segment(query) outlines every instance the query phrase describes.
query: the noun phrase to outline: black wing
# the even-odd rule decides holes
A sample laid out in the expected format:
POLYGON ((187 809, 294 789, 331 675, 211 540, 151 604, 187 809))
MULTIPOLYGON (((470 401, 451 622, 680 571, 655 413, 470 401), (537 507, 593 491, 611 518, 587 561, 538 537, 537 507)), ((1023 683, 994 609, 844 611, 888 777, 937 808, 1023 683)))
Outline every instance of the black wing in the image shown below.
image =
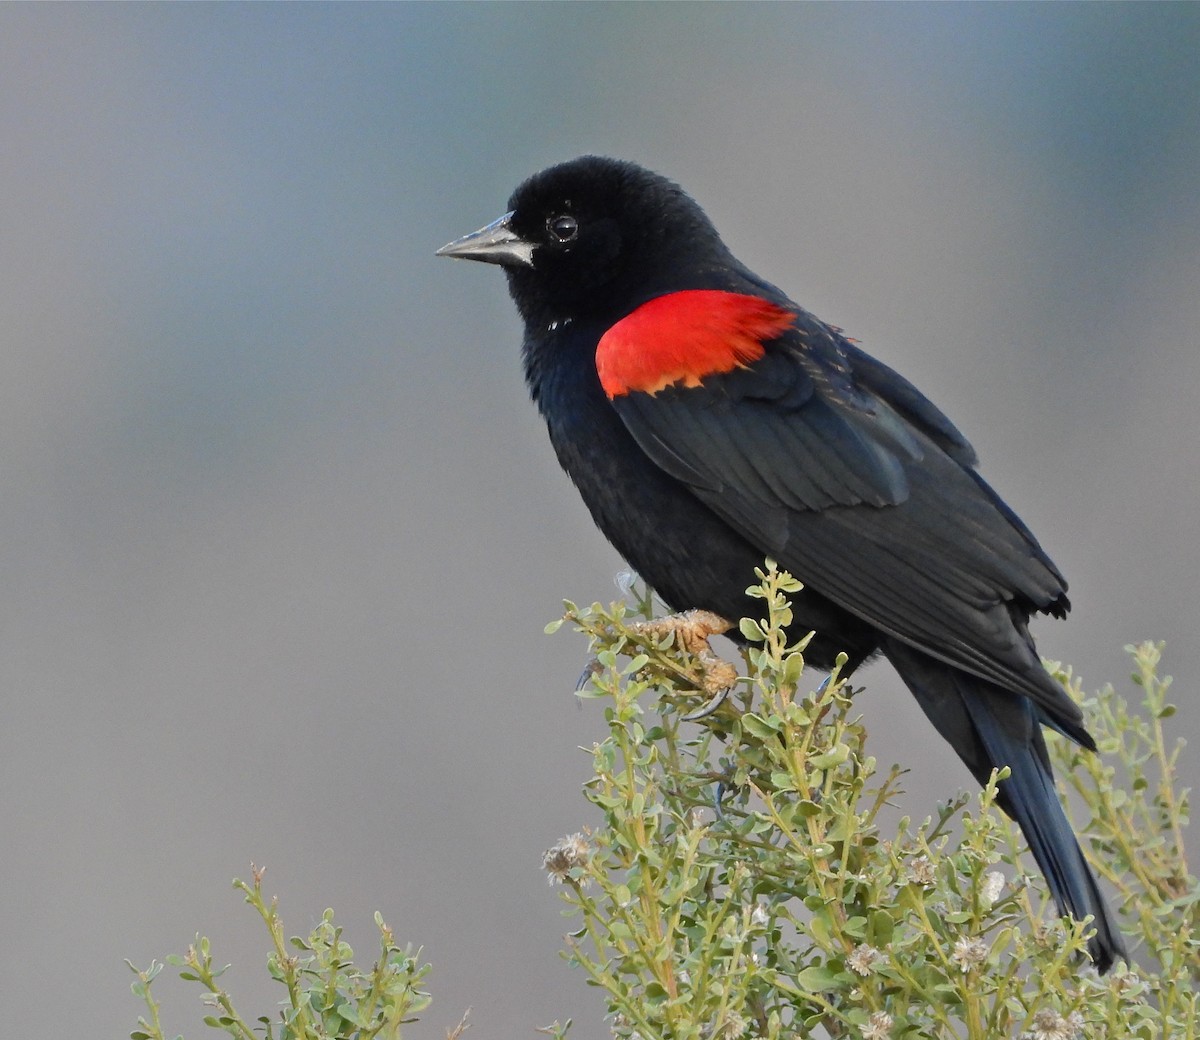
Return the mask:
POLYGON ((954 426, 907 381, 804 313, 752 366, 707 379, 698 387, 673 386, 654 395, 634 392, 613 398, 613 406, 647 455, 721 517, 807 585, 879 629, 943 661, 1033 697, 1055 717, 1077 721, 1080 712, 1045 675, 1025 631, 1025 619, 1035 610, 1066 613, 1065 581, 1028 530, 973 469, 975 453, 954 426))

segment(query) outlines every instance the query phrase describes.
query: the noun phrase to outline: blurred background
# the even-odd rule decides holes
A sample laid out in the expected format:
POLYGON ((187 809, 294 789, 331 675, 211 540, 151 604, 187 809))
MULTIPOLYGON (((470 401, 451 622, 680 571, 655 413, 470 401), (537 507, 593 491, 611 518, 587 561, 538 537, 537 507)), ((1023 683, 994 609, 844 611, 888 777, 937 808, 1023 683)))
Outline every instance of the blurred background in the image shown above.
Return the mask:
MULTIPOLYGON (((125 1036, 140 1011, 122 957, 143 964, 208 933, 245 1010, 266 1013, 281 995, 264 979, 265 934, 228 884, 263 863, 290 933, 306 933, 332 905, 364 960, 372 958, 374 909, 433 960, 434 1007, 412 1036, 438 1037, 471 1005, 476 1039, 532 1037, 534 1028, 573 1015, 579 1040, 606 1037, 599 998, 558 957, 566 921, 538 866, 544 848, 593 819, 579 791, 604 720, 570 693, 587 649, 579 636, 542 634, 563 599, 612 599, 620 567, 559 470, 520 379, 518 322, 497 270, 433 259, 437 246, 500 215, 511 188, 535 169, 589 151, 635 159, 684 183, 743 260, 919 384, 974 440, 986 475, 1029 523, 1072 582, 1073 616, 1036 628, 1044 654, 1072 662, 1090 688, 1111 680, 1128 690, 1125 642, 1163 638, 1180 708, 1172 727, 1200 748, 1198 393, 1200 382, 1200 7, 1189 5, 440 6, 3 6, 0 11, 0 777, 1 972, 11 1035, 25 1035, 52 993, 62 1035, 125 1036)), ((913 766, 905 809, 919 818, 971 780, 883 663, 861 673, 876 756, 913 766)), ((167 1032, 201 1033, 197 995, 164 975, 167 1032)))

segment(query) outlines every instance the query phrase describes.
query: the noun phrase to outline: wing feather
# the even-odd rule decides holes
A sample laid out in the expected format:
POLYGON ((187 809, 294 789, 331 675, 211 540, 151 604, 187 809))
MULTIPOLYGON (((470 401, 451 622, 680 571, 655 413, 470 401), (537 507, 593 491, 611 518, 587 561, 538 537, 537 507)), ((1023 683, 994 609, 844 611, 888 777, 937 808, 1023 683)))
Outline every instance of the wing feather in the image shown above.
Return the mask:
POLYGON ((1011 688, 1021 689, 1059 714, 1072 714, 1045 679, 1023 629, 1023 617, 1035 609, 1065 610, 1065 582, 1026 527, 973 470, 974 452, 956 428, 909 383, 849 344, 835 353, 828 332, 819 341, 799 330, 772 344, 764 357, 750 366, 704 380, 698 387, 672 386, 653 394, 632 392, 612 400, 613 406, 647 455, 726 521, 815 590, 890 635, 944 661, 1011 688))

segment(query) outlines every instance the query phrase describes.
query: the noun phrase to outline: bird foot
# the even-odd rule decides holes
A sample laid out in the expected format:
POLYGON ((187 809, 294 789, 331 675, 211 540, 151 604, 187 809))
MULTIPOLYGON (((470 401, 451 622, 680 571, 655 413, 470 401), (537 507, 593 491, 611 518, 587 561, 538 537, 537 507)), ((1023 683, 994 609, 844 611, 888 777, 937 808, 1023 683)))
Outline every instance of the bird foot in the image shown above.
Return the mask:
POLYGON ((603 666, 597 657, 592 657, 585 666, 578 678, 574 690, 575 694, 580 694, 588 685, 591 680, 604 671, 603 666))
POLYGON ((721 706, 739 677, 736 669, 712 650, 708 640, 713 636, 722 634, 734 628, 733 623, 710 611, 695 609, 659 618, 634 623, 629 627, 637 634, 659 640, 670 634, 674 635, 676 644, 694 656, 701 667, 702 675, 699 686, 710 699, 699 709, 682 717, 686 721, 694 721, 711 715, 721 706))

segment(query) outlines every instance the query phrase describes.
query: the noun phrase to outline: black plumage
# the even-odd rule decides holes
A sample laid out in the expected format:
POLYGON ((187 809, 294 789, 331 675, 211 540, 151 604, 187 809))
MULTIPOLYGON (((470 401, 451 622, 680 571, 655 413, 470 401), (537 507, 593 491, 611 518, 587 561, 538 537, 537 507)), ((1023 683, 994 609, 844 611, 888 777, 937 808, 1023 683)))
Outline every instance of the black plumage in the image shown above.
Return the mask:
POLYGON ((850 670, 880 651, 890 660, 933 723, 981 783, 1000 765, 1012 770, 1000 789, 999 804, 1018 822, 1063 912, 1096 918, 1089 953, 1102 971, 1123 953, 1118 933, 1058 800, 1041 729, 1046 724, 1094 751, 1079 709, 1042 666, 1026 624, 1034 613, 1067 614, 1066 582, 1029 530, 978 474, 974 450, 953 424, 909 382, 735 260, 699 207, 676 184, 632 164, 589 156, 538 173, 514 192, 507 216, 440 252, 502 264, 525 325, 524 357, 526 377, 560 462, 577 486, 599 528, 674 609, 701 607, 736 620, 751 607, 745 593, 765 555, 773 557, 806 586, 793 600, 795 634, 816 630, 805 658, 827 669, 844 650, 850 670), (721 341, 727 324, 754 349, 721 341), (620 376, 597 374, 598 352, 620 376))

